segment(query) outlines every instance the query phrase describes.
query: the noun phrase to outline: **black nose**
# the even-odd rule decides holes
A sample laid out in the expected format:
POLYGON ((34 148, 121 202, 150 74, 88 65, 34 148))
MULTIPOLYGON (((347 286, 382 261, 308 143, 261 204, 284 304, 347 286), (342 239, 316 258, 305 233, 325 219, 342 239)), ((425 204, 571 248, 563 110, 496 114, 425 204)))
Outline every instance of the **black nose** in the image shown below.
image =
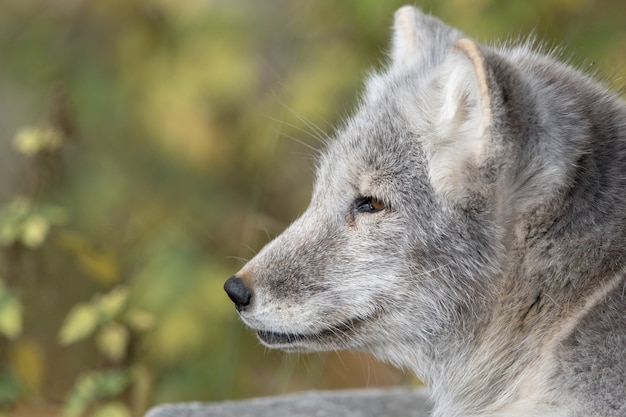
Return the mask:
POLYGON ((230 299, 235 303, 237 310, 241 311, 250 304, 250 302, 252 295, 250 291, 246 287, 244 281, 240 278, 235 276, 231 276, 224 284, 224 288, 230 299))

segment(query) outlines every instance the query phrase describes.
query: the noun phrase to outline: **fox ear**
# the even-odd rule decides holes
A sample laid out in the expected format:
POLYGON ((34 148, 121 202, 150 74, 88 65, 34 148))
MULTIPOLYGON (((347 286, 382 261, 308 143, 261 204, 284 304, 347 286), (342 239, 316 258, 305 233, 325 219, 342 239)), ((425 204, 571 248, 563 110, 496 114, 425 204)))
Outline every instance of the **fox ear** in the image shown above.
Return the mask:
POLYGON ((469 39, 461 39, 454 44, 443 63, 435 83, 435 94, 438 99, 438 109, 434 119, 435 131, 433 137, 426 141, 425 148, 429 155, 430 162, 429 166, 431 182, 437 192, 450 196, 457 200, 465 198, 479 185, 475 181, 480 174, 480 168, 486 164, 493 150, 491 138, 493 119, 493 104, 495 87, 485 58, 478 45, 469 39))
POLYGON ((437 124, 444 134, 451 140, 455 140, 454 136, 447 133, 467 133, 467 140, 472 144, 478 141, 492 121, 491 97, 493 92, 489 84, 489 71, 484 57, 478 45, 469 39, 461 39, 454 44, 442 66, 440 84, 442 96, 441 107, 437 120, 437 124))
POLYGON ((414 7, 410 6, 404 6, 396 11, 394 18, 394 25, 391 55, 394 66, 404 65, 411 62, 417 62, 423 65, 435 65, 440 63, 445 53, 454 42, 463 36, 461 32, 448 26, 439 20, 423 13, 414 7))

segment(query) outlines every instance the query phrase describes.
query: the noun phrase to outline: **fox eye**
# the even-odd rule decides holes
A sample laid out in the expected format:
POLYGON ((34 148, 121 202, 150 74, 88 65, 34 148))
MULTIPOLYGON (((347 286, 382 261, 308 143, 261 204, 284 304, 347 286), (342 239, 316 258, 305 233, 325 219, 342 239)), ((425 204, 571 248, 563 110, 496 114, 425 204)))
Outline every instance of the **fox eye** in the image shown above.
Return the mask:
POLYGON ((364 196, 356 199, 353 206, 354 211, 358 213, 372 213, 381 211, 386 208, 386 204, 382 200, 369 196, 364 196))

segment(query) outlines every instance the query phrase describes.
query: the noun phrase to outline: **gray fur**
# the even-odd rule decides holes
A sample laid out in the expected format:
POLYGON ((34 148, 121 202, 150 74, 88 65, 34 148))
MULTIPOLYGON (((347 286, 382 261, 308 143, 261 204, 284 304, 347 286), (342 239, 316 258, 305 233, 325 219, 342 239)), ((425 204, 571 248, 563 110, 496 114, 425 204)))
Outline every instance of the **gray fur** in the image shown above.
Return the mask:
POLYGON ((311 204, 304 214, 238 272, 251 294, 250 304, 240 307, 242 320, 257 331, 266 346, 293 351, 352 349, 368 351, 385 361, 412 370, 431 386, 435 416, 626 416, 626 103, 586 76, 528 47, 490 47, 462 39, 461 33, 409 6, 397 11, 390 68, 369 79, 361 107, 328 145, 319 163, 311 204), (357 209, 360 197, 373 197, 386 205, 381 211, 357 209))

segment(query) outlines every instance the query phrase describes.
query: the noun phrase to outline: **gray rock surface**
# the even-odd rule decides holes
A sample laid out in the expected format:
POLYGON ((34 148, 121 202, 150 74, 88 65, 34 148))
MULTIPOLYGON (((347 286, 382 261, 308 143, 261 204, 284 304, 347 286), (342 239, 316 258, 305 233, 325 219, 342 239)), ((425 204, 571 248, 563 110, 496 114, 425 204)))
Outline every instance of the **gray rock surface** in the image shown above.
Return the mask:
POLYGON ((230 401, 215 403, 194 403, 166 404, 155 407, 148 412, 145 417, 426 417, 429 413, 430 408, 427 402, 427 392, 423 389, 394 388, 392 389, 377 389, 334 391, 314 391, 295 394, 238 401, 230 401))

